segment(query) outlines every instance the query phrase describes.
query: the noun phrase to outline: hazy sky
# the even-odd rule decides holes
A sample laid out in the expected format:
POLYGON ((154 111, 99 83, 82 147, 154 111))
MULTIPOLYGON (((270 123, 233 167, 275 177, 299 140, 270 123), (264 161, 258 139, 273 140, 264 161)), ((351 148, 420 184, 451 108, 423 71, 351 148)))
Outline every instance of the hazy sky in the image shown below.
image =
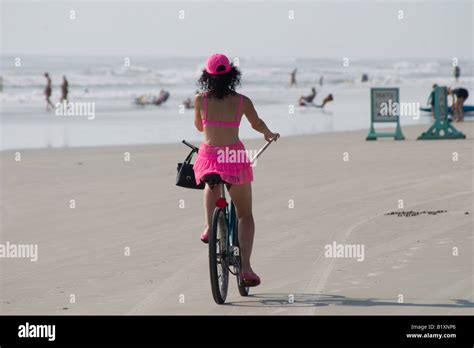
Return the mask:
POLYGON ((1 19, 2 53, 6 55, 37 54, 60 55, 104 55, 205 56, 213 52, 224 52, 234 57, 243 56, 309 57, 334 58, 346 57, 361 58, 436 57, 452 57, 473 58, 473 0, 419 1, 191 1, 186 2, 168 1, 78 1, 0 0, 2 5, 1 19), (185 19, 179 19, 179 10, 184 10, 185 19), (290 10, 294 11, 294 20, 288 19, 290 10), (71 11, 75 11, 75 19, 70 19, 71 11), (403 19, 399 19, 399 10, 403 11, 403 19))

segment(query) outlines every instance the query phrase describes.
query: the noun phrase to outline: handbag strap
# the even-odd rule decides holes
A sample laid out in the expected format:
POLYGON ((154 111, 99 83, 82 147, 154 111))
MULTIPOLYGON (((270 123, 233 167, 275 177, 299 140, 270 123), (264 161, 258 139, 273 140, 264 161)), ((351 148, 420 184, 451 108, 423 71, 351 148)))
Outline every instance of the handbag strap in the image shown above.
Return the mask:
POLYGON ((191 149, 191 151, 186 158, 184 162, 185 163, 189 164, 190 163, 195 152, 194 148, 192 151, 191 149))

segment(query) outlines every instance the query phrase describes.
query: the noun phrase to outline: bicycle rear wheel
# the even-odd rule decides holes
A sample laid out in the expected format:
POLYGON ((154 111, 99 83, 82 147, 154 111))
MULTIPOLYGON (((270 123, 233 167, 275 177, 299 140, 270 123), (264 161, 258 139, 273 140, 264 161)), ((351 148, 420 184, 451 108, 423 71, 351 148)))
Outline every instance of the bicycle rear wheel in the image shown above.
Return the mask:
POLYGON ((229 270, 226 262, 227 258, 228 232, 227 223, 224 209, 216 208, 213 214, 213 221, 209 239, 209 258, 210 276, 211 288, 214 300, 218 304, 223 304, 226 300, 228 288, 229 270))

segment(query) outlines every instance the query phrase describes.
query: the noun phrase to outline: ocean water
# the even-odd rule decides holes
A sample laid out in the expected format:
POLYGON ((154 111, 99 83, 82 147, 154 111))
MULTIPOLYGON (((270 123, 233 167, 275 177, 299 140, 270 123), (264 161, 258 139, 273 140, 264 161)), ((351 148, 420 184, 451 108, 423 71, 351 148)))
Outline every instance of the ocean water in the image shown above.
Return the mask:
MULTIPOLYGON (((179 142, 183 139, 198 142, 202 136, 193 126, 193 110, 182 110, 181 105, 183 100, 194 95, 198 88, 196 83, 204 63, 204 57, 182 58, 131 57, 129 67, 123 57, 47 57, 31 56, 21 57, 21 66, 16 66, 14 56, 1 56, 2 91, 0 95, 1 109, 1 149, 165 143, 179 142), (46 111, 43 93, 45 82, 43 75, 46 71, 51 75, 53 86, 52 100, 55 104, 59 100, 62 75, 66 75, 69 82, 69 101, 94 105, 94 116, 57 116, 54 111, 46 111), (170 99, 161 106, 136 106, 132 101, 139 95, 157 95, 162 88, 170 92, 170 99)), ((363 129, 368 128, 370 115, 369 94, 370 87, 399 87, 401 101, 425 105, 432 83, 451 86, 464 86, 472 91, 474 62, 460 60, 461 78, 456 84, 453 77, 453 69, 451 60, 421 59, 391 60, 352 60, 346 68, 340 59, 299 59, 273 58, 269 59, 248 57, 239 59, 239 67, 242 71, 242 82, 239 91, 252 99, 260 115, 272 130, 280 132, 282 136, 290 135, 363 129), (298 107, 297 102, 299 96, 309 94, 312 85, 318 89, 317 104, 329 93, 333 94, 335 100, 324 109, 298 107), (289 74, 294 68, 298 69, 296 86, 289 87, 289 74), (370 82, 361 83, 361 76, 366 72, 370 82), (323 85, 318 84, 323 75, 323 85)), ((403 117, 400 122, 404 125, 430 122, 429 115, 421 114, 419 118, 403 117)), ((240 131, 242 139, 259 137, 244 121, 240 131)))

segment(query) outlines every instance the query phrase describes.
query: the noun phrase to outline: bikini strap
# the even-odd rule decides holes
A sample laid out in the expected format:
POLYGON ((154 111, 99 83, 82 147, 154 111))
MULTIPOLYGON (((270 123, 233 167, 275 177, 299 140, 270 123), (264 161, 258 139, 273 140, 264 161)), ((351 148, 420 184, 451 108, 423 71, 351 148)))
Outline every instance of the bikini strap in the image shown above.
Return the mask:
POLYGON ((239 121, 240 111, 241 111, 241 107, 243 100, 243 96, 244 95, 240 94, 240 100, 238 105, 237 112, 235 117, 235 121, 239 121))
POLYGON ((207 92, 203 94, 204 98, 204 119, 207 119, 207 111, 208 107, 207 92))

